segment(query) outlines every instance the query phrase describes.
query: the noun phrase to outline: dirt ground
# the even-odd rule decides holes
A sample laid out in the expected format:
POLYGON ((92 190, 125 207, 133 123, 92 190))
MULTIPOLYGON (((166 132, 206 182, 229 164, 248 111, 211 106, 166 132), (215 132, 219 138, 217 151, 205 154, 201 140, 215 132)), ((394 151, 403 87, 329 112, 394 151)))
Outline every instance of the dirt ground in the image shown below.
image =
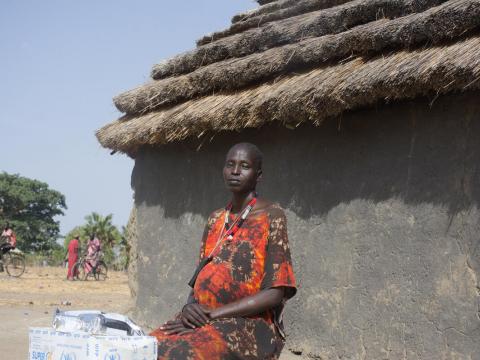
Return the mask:
MULTIPOLYGON (((19 360, 28 360, 28 327, 50 327, 55 309, 68 310, 92 309, 127 314, 132 310, 132 303, 128 286, 127 274, 122 272, 109 272, 107 280, 103 282, 93 280, 72 282, 66 280, 66 269, 61 268, 43 267, 33 268, 28 266, 25 272, 20 278, 11 278, 4 272, 0 273, 0 335, 2 339, 0 343, 0 354, 9 354, 7 358, 0 355, 0 359, 19 360)), ((283 351, 281 360, 296 360, 300 358, 283 351)))
POLYGON ((93 280, 72 282, 66 280, 66 269, 47 267, 35 268, 27 267, 25 273, 19 278, 11 278, 5 272, 0 273, 0 333, 2 340, 0 344, 0 354, 9 354, 8 358, 12 360, 21 360, 28 359, 28 327, 47 327, 51 326, 53 314, 57 308, 64 310, 95 309, 126 314, 131 310, 131 301, 126 272, 109 272, 107 281, 97 281, 93 280))

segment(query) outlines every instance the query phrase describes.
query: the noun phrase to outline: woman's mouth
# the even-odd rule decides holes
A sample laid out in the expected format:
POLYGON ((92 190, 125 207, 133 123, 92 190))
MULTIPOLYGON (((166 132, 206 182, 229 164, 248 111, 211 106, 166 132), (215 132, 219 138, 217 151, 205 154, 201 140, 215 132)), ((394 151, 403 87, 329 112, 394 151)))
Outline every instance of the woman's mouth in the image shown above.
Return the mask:
POLYGON ((236 179, 227 179, 227 183, 230 185, 238 185, 240 184, 240 180, 236 179))

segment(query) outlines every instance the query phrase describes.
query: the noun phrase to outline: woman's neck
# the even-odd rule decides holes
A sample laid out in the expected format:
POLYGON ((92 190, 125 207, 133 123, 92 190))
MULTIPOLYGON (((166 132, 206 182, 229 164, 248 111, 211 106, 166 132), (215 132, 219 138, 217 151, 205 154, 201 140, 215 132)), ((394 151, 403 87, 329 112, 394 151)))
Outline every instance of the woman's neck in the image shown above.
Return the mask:
POLYGON ((255 197, 255 190, 252 191, 247 193, 239 194, 241 193, 234 193, 232 199, 232 208, 231 212, 235 214, 238 214, 241 210, 245 208, 250 201, 255 197))

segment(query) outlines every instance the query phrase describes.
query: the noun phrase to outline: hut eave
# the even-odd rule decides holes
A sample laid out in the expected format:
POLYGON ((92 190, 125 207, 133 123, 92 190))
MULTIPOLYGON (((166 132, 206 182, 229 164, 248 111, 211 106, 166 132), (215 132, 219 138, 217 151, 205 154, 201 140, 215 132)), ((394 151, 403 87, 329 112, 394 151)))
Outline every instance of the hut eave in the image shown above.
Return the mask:
POLYGON ((368 61, 358 58, 333 66, 314 69, 301 74, 291 74, 281 79, 252 88, 232 93, 221 93, 185 102, 170 108, 152 112, 138 116, 126 116, 104 127, 97 132, 97 138, 104 147, 127 153, 145 145, 160 145, 184 140, 189 137, 200 137, 204 134, 259 127, 270 122, 275 122, 290 126, 309 121, 318 126, 327 118, 338 116, 344 112, 373 105, 379 102, 409 99, 430 94, 445 94, 451 92, 458 92, 480 88, 480 36, 473 35, 461 41, 448 45, 410 51, 405 50, 385 56, 379 56, 368 61))

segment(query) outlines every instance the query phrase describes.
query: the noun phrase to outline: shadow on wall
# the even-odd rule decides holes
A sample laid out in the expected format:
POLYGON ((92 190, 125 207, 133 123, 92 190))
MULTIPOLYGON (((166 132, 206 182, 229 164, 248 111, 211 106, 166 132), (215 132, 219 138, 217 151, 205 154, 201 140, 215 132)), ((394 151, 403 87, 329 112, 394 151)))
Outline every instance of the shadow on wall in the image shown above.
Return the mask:
POLYGON ((198 152, 199 141, 167 145, 159 149, 145 149, 138 155, 132 178, 132 185, 135 190, 137 205, 160 206, 165 210, 166 217, 177 218, 186 212, 200 214, 206 218, 213 209, 224 206, 228 199, 221 176, 224 157, 230 146, 238 142, 247 141, 257 144, 264 153, 264 178, 259 190, 261 194, 288 208, 304 219, 325 214, 338 204, 361 198, 376 202, 396 197, 409 204, 425 203, 440 204, 447 207, 452 215, 480 201, 480 181, 477 169, 480 163, 480 117, 479 91, 438 98, 431 107, 427 99, 399 103, 375 109, 357 111, 340 119, 328 121, 318 128, 305 124, 293 131, 274 124, 258 129, 218 134, 210 141, 205 141, 198 152))

